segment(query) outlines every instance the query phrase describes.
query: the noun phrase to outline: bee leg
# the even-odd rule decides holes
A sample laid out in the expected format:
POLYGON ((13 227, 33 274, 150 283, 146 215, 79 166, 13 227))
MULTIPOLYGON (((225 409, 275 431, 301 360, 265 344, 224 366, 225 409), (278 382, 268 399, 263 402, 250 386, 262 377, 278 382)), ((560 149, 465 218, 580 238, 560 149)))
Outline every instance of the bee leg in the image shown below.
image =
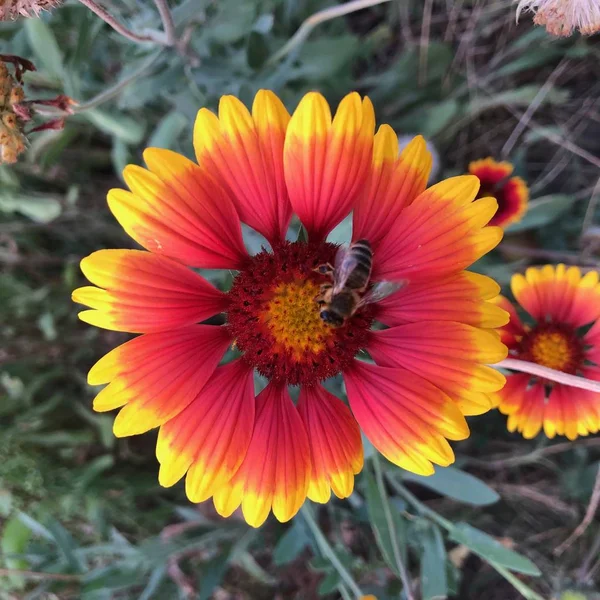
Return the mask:
POLYGON ((330 263, 326 263, 319 265, 312 270, 322 275, 331 277, 333 280, 334 268, 330 263))

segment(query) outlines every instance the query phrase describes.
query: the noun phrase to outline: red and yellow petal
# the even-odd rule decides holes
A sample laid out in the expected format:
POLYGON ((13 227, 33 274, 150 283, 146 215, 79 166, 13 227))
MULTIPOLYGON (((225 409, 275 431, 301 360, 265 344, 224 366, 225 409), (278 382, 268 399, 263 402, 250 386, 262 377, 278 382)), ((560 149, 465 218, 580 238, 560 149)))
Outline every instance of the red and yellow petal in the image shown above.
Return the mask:
POLYGON ((521 221, 527 210, 529 197, 529 190, 524 180, 519 177, 512 177, 499 189, 491 193, 498 201, 498 210, 490 222, 491 225, 499 226, 505 229, 510 225, 521 221))
POLYGON ((88 375, 88 381, 92 386, 111 382, 94 399, 94 410, 101 412, 123 407, 114 421, 114 433, 118 437, 140 434, 165 423, 183 411, 194 399, 212 376, 230 341, 229 335, 224 327, 200 325, 190 325, 172 331, 142 335, 114 349, 98 361, 91 369, 88 375))
MULTIPOLYGON (((556 434, 566 436, 569 440, 573 440, 580 436, 598 433, 600 429, 600 394, 591 391, 578 389, 560 384, 554 384, 545 407, 544 424, 544 431, 548 438, 553 438, 556 434)), ((600 370, 593 367, 585 367, 583 374, 587 379, 600 380, 600 370)))
POLYGON ((172 151, 152 148, 144 151, 144 158, 150 170, 132 165, 126 167, 123 174, 131 192, 119 189, 112 189, 108 195, 109 207, 126 232, 138 243, 154 253, 168 256, 188 265, 200 268, 239 269, 246 263, 247 255, 242 238, 239 217, 231 199, 216 181, 190 160, 172 151))
POLYGON ((508 375, 505 387, 494 394, 494 402, 502 413, 508 415, 507 427, 510 432, 519 431, 526 439, 532 439, 541 431, 544 419, 545 391, 543 384, 537 383, 530 385, 531 376, 522 374, 508 375))
POLYGON ((489 187, 496 185, 511 175, 514 168, 510 162, 504 161, 498 162, 490 157, 473 161, 469 165, 468 170, 470 174, 477 176, 480 181, 482 186, 489 187))
POLYGON ((226 296, 194 272, 169 258, 138 250, 100 250, 83 259, 81 263, 81 269, 90 282, 100 287, 87 286, 75 290, 72 296, 74 301, 88 306, 92 309, 79 313, 80 319, 93 325, 112 330, 136 333, 146 333, 162 331, 199 322, 223 311, 226 306, 226 296))
POLYGON ((480 184, 475 176, 466 175, 448 179, 433 186, 421 194, 400 214, 395 223, 389 225, 389 234, 380 243, 372 277, 377 280, 407 280, 411 282, 438 277, 447 277, 457 274, 497 245, 502 237, 502 229, 495 227, 485 227, 497 209, 497 201, 492 198, 484 198, 473 202, 480 184))
POLYGON ((255 416, 255 406, 253 372, 243 361, 237 360, 217 368, 213 376, 192 402, 180 413, 161 427, 158 438, 156 452, 160 463, 159 482, 164 486, 172 486, 187 472, 186 491, 188 498, 193 502, 202 502, 210 497, 233 477, 245 458, 251 439, 255 416))
POLYGON ((508 322, 508 315, 504 309, 489 301, 500 293, 500 286, 490 278, 480 274, 463 271, 456 275, 440 280, 414 282, 377 304, 376 319, 390 326, 429 320, 461 322, 478 327, 491 328, 500 327, 508 322))
POLYGON ((468 438, 469 432, 467 424, 457 405, 442 391, 421 377, 405 369, 383 367, 355 361, 354 367, 344 374, 351 409, 366 436, 385 457, 398 466, 422 475, 431 475, 434 471, 432 462, 445 467, 454 461, 454 454, 447 440, 458 440, 468 438))
POLYGON ((286 130, 291 117, 277 96, 272 91, 260 90, 255 97, 251 114, 239 100, 232 96, 223 96, 220 101, 218 117, 205 108, 198 112, 194 128, 194 148, 201 168, 216 177, 221 185, 230 192, 242 221, 261 233, 272 243, 284 240, 292 212, 285 183, 283 165, 283 149, 286 130))
POLYGON ((287 187, 293 209, 307 230, 311 240, 320 241, 350 212, 358 196, 366 185, 372 158, 375 119, 373 107, 368 98, 361 99, 356 92, 349 94, 341 101, 333 120, 327 102, 322 95, 316 92, 310 92, 303 97, 292 117, 287 130, 284 149, 284 168, 287 187))
POLYGON ((364 192, 359 197, 353 212, 353 239, 368 239, 376 252, 379 241, 385 236, 390 223, 394 222, 404 208, 425 190, 432 165, 432 157, 422 136, 415 137, 406 147, 398 158, 398 139, 392 128, 382 124, 374 139, 373 160, 369 180, 364 192))
POLYGON ((306 499, 310 477, 310 450, 308 438, 304 425, 290 397, 286 387, 271 383, 256 397, 256 420, 252 437, 245 460, 236 475, 225 485, 214 494, 214 502, 217 512, 223 516, 228 516, 241 504, 245 520, 253 527, 259 527, 266 519, 271 511, 279 521, 286 522, 294 516, 306 499))
POLYGON ((465 415, 476 415, 484 413, 493 408, 489 394, 501 390, 506 380, 500 372, 486 365, 502 361, 507 355, 507 349, 494 332, 480 329, 461 323, 428 321, 402 325, 373 333, 367 349, 377 364, 388 367, 400 367, 408 370, 438 387, 454 400, 465 415))
POLYGON ((301 388, 297 408, 308 435, 311 455, 311 474, 307 497, 316 502, 326 503, 330 498, 332 489, 338 498, 347 498, 352 493, 354 485, 354 475, 361 471, 363 464, 363 451, 359 426, 346 405, 338 398, 319 385, 301 388))
POLYGON ((585 325, 600 318, 600 287, 598 273, 592 270, 582 277, 579 268, 573 266, 569 267, 561 264, 555 266, 547 265, 541 268, 528 268, 524 276, 516 273, 511 279, 511 289, 517 301, 532 317, 539 321, 550 317, 553 321, 577 327, 585 325))
POLYGON ((515 306, 506 298, 500 295, 490 301, 495 305, 503 310, 509 315, 509 321, 497 330, 500 335, 502 342, 510 349, 516 348, 525 333, 525 329, 523 324, 517 313, 515 306))

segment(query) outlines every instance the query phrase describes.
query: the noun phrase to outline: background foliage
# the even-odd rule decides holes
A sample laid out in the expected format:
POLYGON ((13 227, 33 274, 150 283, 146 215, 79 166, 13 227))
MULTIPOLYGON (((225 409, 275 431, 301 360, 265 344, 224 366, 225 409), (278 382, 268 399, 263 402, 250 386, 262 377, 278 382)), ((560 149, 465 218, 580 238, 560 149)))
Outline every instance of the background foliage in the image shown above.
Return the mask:
MULTIPOLYGON (((510 229, 500 249, 475 267, 506 285, 512 273, 530 264, 561 261, 597 268, 600 131, 600 47, 595 39, 553 39, 523 16, 518 26, 509 0, 396 0, 320 24, 285 56, 280 51, 309 15, 336 4, 315 0, 185 0, 172 7, 179 39, 188 40, 176 49, 127 41, 76 1, 35 19, 0 24, 0 51, 33 59, 38 70, 25 78, 28 97, 48 97, 64 92, 81 102, 63 130, 38 133, 19 165, 0 168, 0 522, 0 599, 200 599, 353 597, 339 571, 350 572, 363 591, 383 599, 408 597, 399 580, 406 565, 414 598, 502 599, 522 598, 599 599, 599 522, 592 520, 581 537, 559 556, 555 550, 580 522, 587 508, 600 464, 600 439, 585 439, 572 443, 524 440, 505 431, 505 418, 496 412, 471 421, 472 438, 456 444, 457 464, 426 479, 403 472, 371 454, 350 501, 311 507, 287 525, 270 520, 261 530, 251 530, 239 518, 219 519, 210 505, 190 506, 180 485, 167 491, 158 486, 153 434, 116 441, 111 432, 113 415, 93 414, 85 374, 95 360, 126 337, 79 324, 69 294, 82 280, 77 261, 95 249, 132 246, 105 207, 106 190, 120 184, 120 172, 127 162, 140 163, 143 146, 161 146, 191 155, 191 125, 199 106, 215 108, 220 95, 232 92, 248 103, 259 87, 273 88, 291 108, 308 89, 320 89, 333 104, 354 88, 372 97, 379 120, 390 123, 401 134, 424 133, 440 154, 436 178, 464 172, 469 161, 490 155, 510 159, 531 187, 533 201, 526 218, 510 229)), ((118 19, 137 31, 162 28, 154 3, 126 0, 108 5, 118 19)))

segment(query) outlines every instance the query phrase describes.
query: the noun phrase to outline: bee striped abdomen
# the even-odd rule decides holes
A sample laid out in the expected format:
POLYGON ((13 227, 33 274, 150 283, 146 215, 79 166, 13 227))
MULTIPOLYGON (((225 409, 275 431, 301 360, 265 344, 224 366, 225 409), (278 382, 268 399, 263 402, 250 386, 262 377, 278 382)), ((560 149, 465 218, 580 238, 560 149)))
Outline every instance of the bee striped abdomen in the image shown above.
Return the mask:
POLYGON ((351 289, 360 290, 364 290, 368 284, 372 268, 372 261, 373 255, 371 246, 368 240, 362 239, 352 243, 348 251, 357 262, 356 266, 346 282, 346 287, 351 289))

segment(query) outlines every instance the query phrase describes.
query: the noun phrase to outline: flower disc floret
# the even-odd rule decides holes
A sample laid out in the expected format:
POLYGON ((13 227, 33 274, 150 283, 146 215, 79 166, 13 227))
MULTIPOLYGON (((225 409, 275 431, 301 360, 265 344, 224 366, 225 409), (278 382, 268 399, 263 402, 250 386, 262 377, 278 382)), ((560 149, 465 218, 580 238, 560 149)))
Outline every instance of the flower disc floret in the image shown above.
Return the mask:
POLYGON ((238 274, 228 295, 230 304, 227 314, 228 327, 237 347, 242 353, 245 361, 262 375, 279 383, 291 385, 312 385, 336 375, 351 365, 356 354, 366 346, 368 333, 372 322, 372 309, 367 305, 350 317, 342 327, 333 329, 321 319, 316 301, 321 285, 329 280, 313 271, 317 266, 334 260, 337 246, 327 243, 287 242, 276 246, 272 253, 264 250, 252 258, 247 268, 238 274))

